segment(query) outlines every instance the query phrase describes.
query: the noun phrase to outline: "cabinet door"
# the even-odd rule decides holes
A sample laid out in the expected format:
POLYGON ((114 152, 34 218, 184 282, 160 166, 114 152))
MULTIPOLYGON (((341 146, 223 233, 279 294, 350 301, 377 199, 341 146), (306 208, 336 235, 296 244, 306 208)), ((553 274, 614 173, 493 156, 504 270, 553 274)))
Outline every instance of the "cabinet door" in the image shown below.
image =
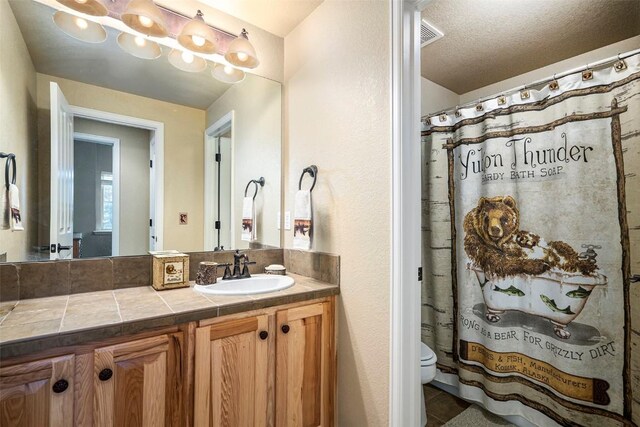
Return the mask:
POLYGON ((180 359, 173 335, 162 335, 101 348, 94 350, 94 426, 98 427, 157 426, 175 424, 174 414, 180 411, 172 402, 180 402, 173 394, 180 393, 179 374, 180 359))
POLYGON ((196 332, 195 361, 194 426, 204 426, 260 427, 267 425, 267 396, 269 335, 267 315, 233 320, 198 328, 196 332))
POLYGON ((276 426, 290 427, 333 426, 333 370, 335 353, 334 349, 332 303, 319 303, 276 312, 277 331, 276 370, 276 426))
POLYGON ((22 426, 26 427, 61 426, 73 426, 74 406, 74 355, 64 356, 0 368, 0 426, 7 427, 22 426))

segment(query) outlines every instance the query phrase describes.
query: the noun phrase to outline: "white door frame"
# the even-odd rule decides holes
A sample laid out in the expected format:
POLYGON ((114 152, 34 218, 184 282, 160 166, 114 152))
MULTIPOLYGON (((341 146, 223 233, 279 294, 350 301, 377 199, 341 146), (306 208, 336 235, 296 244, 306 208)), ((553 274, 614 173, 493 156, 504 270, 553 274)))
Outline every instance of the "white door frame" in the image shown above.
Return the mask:
POLYGON ((231 219, 230 224, 231 234, 230 239, 231 245, 229 249, 235 248, 235 217, 234 212, 235 200, 234 196, 235 180, 235 146, 234 142, 235 134, 235 112, 233 110, 223 116, 205 130, 204 135, 204 245, 204 251, 212 251, 216 247, 214 230, 213 226, 215 219, 215 207, 216 201, 214 196, 215 190, 214 184, 215 172, 214 164, 216 151, 215 142, 215 138, 229 129, 231 129, 231 194, 230 198, 231 202, 231 219))
POLYGON ((421 283, 418 279, 418 269, 421 263, 421 175, 420 124, 420 12, 431 0, 414 1, 391 0, 392 64, 392 208, 391 223, 392 233, 391 316, 389 425, 393 427, 420 426, 420 365, 421 283))
POLYGON ((113 200, 112 223, 111 238, 112 236, 111 256, 115 256, 119 255, 120 217, 120 139, 111 137, 84 133, 74 132, 74 142, 78 140, 97 144, 108 145, 112 147, 113 200))
POLYGON ((84 118, 109 123, 138 128, 146 129, 151 132, 150 149, 150 154, 153 161, 153 166, 150 170, 150 189, 154 193, 150 198, 150 218, 153 219, 153 227, 150 228, 150 232, 156 237, 154 239, 155 245, 150 245, 149 250, 162 250, 164 231, 163 225, 164 211, 164 123, 145 119, 76 106, 70 106, 71 111, 75 117, 84 118))

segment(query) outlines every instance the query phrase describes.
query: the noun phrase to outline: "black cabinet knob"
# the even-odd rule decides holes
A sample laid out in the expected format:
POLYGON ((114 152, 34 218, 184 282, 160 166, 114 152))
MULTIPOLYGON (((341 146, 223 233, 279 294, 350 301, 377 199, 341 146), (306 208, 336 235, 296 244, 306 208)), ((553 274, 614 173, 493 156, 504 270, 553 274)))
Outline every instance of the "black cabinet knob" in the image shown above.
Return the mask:
POLYGON ((53 384, 52 389, 54 393, 61 393, 65 391, 68 387, 69 385, 68 381, 67 381, 63 379, 59 380, 53 384))
POLYGON ((107 368, 106 368, 101 371, 100 372, 98 376, 101 381, 105 381, 109 380, 112 376, 113 375, 113 371, 111 369, 107 368))
POLYGON ((285 325, 287 324, 283 325, 282 325, 281 329, 284 334, 287 334, 288 333, 290 329, 289 325, 285 325))
POLYGON ((268 337, 268 332, 263 330, 264 331, 260 331, 259 336, 261 340, 266 340, 268 337))

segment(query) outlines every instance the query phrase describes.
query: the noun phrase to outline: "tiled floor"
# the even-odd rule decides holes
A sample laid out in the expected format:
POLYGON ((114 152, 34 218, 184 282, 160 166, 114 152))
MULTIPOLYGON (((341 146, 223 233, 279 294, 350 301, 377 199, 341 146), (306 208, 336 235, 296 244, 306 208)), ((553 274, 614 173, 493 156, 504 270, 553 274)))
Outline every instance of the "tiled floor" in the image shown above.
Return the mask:
POLYGON ((427 383, 424 388, 427 416, 427 427, 440 427, 463 411, 468 408, 471 404, 437 388, 427 383))

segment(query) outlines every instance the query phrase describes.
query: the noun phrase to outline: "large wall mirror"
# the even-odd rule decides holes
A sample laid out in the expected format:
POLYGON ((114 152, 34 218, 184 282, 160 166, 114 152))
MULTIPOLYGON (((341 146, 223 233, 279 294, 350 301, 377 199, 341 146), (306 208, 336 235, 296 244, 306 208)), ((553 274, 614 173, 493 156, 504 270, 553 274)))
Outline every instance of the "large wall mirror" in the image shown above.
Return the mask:
MULTIPOLYGON (((11 262, 146 254, 149 250, 172 249, 187 251, 280 247, 279 213, 281 201, 281 144, 282 84, 250 73, 240 83, 224 83, 213 78, 210 65, 199 73, 179 70, 168 61, 169 48, 161 46, 156 59, 142 59, 125 52, 118 43, 120 31, 106 26, 106 41, 88 44, 63 33, 52 18, 56 10, 44 1, 22 0, 0 0, 1 89, 2 129, 0 152, 15 154, 22 230, 0 229, 0 261, 11 262), (253 222, 246 222, 247 214, 255 218, 253 222)), ((0 161, 1 195, 5 196, 5 158, 0 161)))

